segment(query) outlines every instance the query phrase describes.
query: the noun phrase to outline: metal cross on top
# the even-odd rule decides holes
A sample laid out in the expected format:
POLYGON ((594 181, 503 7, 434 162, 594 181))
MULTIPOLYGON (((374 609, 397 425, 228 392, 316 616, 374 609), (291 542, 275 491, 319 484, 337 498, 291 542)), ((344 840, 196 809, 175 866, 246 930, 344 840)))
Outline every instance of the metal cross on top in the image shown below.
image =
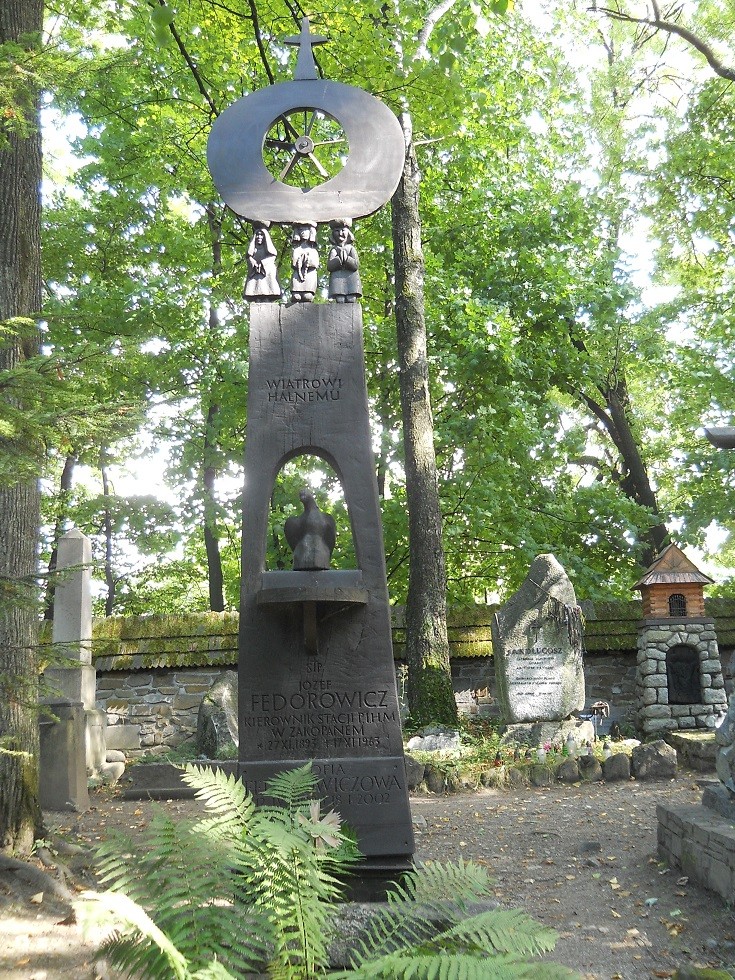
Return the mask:
POLYGON ((294 76, 294 80, 312 80, 318 78, 313 51, 313 46, 327 43, 330 39, 323 36, 311 34, 308 17, 303 17, 300 34, 290 36, 284 39, 284 43, 299 48, 297 62, 294 76))

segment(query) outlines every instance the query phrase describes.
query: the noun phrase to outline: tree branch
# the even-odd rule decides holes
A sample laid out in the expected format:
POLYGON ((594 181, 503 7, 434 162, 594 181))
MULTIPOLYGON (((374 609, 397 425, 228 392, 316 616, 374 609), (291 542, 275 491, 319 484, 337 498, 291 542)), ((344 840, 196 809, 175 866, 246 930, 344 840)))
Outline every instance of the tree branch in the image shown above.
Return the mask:
MULTIPOLYGON (((194 79, 198 89, 209 107, 211 114, 215 117, 219 115, 219 111, 216 105, 212 99, 196 64, 187 50, 175 25, 173 20, 168 26, 171 34, 194 79)), ((158 5, 163 7, 167 6, 166 0, 158 0, 158 5)), ((149 6, 154 7, 156 6, 155 0, 148 0, 149 6)))
POLYGON ((675 22, 661 18, 658 3, 652 2, 653 17, 637 17, 618 8, 600 7, 595 6, 590 9, 594 12, 599 12, 611 19, 628 23, 643 25, 680 37, 703 56, 714 72, 720 77, 726 80, 735 81, 735 69, 729 67, 717 56, 712 47, 693 31, 675 22))
POLYGON ((432 33, 436 25, 447 12, 454 6, 457 0, 443 0, 428 13, 425 19, 417 37, 418 45, 415 58, 424 58, 428 57, 428 43, 432 33))

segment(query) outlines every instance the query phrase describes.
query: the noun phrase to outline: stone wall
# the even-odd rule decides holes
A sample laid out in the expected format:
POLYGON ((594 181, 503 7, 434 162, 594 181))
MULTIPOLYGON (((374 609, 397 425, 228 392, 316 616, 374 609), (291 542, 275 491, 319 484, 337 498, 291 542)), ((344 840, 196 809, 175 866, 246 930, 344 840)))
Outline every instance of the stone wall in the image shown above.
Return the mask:
POLYGON ((647 735, 672 731, 701 729, 714 729, 717 713, 727 709, 727 698, 714 621, 710 620, 683 621, 676 623, 668 623, 662 620, 650 620, 641 625, 639 632, 636 692, 638 730, 647 735), (690 647, 697 664, 700 697, 692 697, 690 703, 671 703, 667 665, 667 656, 675 647, 690 647))
MULTIPOLYGON (((233 664, 224 667, 179 668, 129 671, 97 671, 97 704, 108 713, 107 744, 109 748, 121 749, 133 757, 144 753, 159 754, 193 738, 196 728, 198 706, 205 692, 224 670, 237 667, 233 664)), ((605 700, 610 704, 611 712, 608 722, 617 721, 623 725, 633 725, 635 711, 635 655, 628 654, 590 656, 584 660, 588 705, 597 700, 605 700)), ((480 717, 497 717, 493 660, 490 656, 477 658, 453 658, 451 662, 453 685, 460 713, 480 717)), ((402 693, 405 668, 397 661, 398 690, 402 693)))
POLYGON ((97 703, 107 714, 107 748, 123 750, 132 756, 149 752, 156 754, 176 747, 193 737, 196 730, 198 709, 203 696, 223 670, 218 668, 194 668, 185 669, 140 670, 132 672, 97 672, 97 703))
MULTIPOLYGON (((194 736, 198 706, 204 693, 223 670, 236 668, 238 616, 234 613, 207 613, 172 616, 121 617, 95 620, 93 631, 93 657, 97 672, 97 701, 108 712, 108 748, 119 748, 133 756, 145 752, 161 753, 194 736)), ((587 707, 599 699, 610 704, 610 721, 632 726, 635 721, 635 684, 637 631, 641 616, 641 602, 581 602, 585 618, 585 674, 587 707)), ((453 684, 460 712, 487 717, 497 714, 490 625, 495 607, 479 605, 466 609, 450 609, 448 625, 453 684)), ((715 599, 712 603, 727 688, 731 689, 731 655, 735 642, 735 601, 715 599)), ((393 607, 393 637, 399 694, 406 683, 403 656, 405 621, 402 607, 393 607)))

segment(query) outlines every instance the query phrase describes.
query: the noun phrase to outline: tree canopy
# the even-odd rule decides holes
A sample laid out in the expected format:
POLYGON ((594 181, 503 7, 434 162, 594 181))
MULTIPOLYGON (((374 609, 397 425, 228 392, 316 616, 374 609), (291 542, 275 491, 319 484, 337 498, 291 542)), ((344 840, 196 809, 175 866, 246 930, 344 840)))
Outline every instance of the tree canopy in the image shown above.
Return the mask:
MULTIPOLYGON (((428 350, 449 601, 504 596, 519 584, 536 554, 554 551, 583 597, 626 594, 640 567, 669 538, 706 548, 710 523, 731 528, 732 463, 697 432, 702 422, 728 421, 732 403, 731 129, 735 126, 730 83, 689 35, 694 34, 727 65, 733 15, 717 0, 699 4, 695 22, 678 10, 631 2, 588 11, 586 4, 482 2, 317 3, 305 11, 331 42, 315 52, 323 76, 366 88, 398 112, 410 111, 420 168, 428 350)), ((283 43, 305 12, 295 2, 134 0, 90 5, 73 0, 48 3, 44 79, 48 171, 44 231, 45 333, 42 372, 50 390, 34 416, 47 446, 44 485, 48 560, 57 530, 70 520, 94 537, 103 605, 110 612, 235 607, 238 593, 240 465, 244 441, 248 310, 241 298, 249 227, 222 205, 209 178, 204 152, 211 123, 236 97, 292 76, 292 52, 283 43), (72 133, 73 160, 55 164, 53 129, 72 133), (135 492, 118 489, 121 464, 138 474, 135 492)), ((385 209, 355 228, 362 269, 366 354, 391 596, 405 599, 408 547, 389 213, 385 209)), ((297 510, 301 473, 285 474, 273 498, 272 566, 283 560, 282 521, 297 510)), ((316 463, 310 477, 340 509, 338 489, 316 463)), ((288 261, 286 231, 272 229, 281 262, 288 261)), ((13 99, 3 74, 0 97, 13 99)))

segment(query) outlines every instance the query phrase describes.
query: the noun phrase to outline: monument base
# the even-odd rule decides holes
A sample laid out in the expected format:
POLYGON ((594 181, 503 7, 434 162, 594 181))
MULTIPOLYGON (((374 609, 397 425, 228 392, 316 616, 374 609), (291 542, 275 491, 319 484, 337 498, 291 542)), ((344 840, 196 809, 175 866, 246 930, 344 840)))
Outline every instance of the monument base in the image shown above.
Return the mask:
POLYGON ((89 807, 85 750, 85 711, 82 702, 50 702, 44 704, 53 717, 43 715, 40 720, 40 803, 42 808, 53 811, 66 811, 85 812, 89 807))
POLYGON ((564 745, 570 733, 574 739, 578 747, 595 740, 595 731, 593 723, 589 721, 574 718, 561 721, 538 721, 512 724, 507 726, 500 740, 500 745, 511 746, 521 746, 534 748, 546 744, 559 744, 564 745))
POLYGON ((735 900, 735 823, 706 805, 688 805, 673 807, 661 804, 657 806, 658 828, 658 853, 661 858, 674 867, 678 868, 694 882, 720 895, 726 902, 731 903, 735 900))
MULTIPOLYGON (((405 763, 402 757, 348 757, 308 760, 318 780, 317 793, 325 809, 335 809, 345 824, 355 832, 359 849, 365 860, 365 874, 371 866, 378 870, 398 868, 407 870, 414 847, 411 818, 406 784, 405 763)), ((267 783, 278 773, 305 765, 303 759, 272 761, 239 761, 238 775, 258 804, 269 800, 265 793, 267 783)))
POLYGON ((409 856, 399 856, 395 858, 378 857, 365 859, 355 868, 353 873, 345 880, 345 901, 360 903, 376 903, 386 901, 386 894, 393 884, 399 882, 402 876, 413 869, 413 863, 409 856))

